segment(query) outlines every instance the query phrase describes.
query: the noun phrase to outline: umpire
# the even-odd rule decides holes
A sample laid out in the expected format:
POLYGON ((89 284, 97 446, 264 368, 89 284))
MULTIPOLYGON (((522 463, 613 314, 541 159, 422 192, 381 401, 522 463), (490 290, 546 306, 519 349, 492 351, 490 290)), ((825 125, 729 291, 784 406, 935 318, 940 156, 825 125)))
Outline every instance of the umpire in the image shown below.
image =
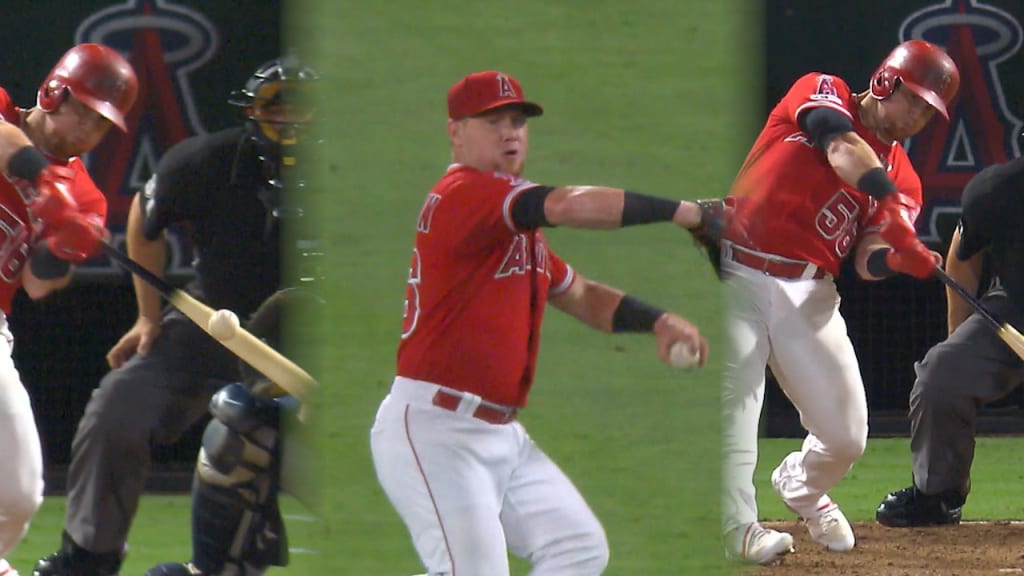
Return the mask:
MULTIPOLYGON (((910 397, 911 443, 913 466, 913 486, 888 494, 876 511, 878 523, 892 527, 913 527, 959 523, 970 485, 970 472, 975 450, 975 426, 978 407, 1008 394, 1022 382, 1024 364, 981 317, 971 314, 971 307, 947 287, 949 337, 931 348, 916 368, 917 377, 910 397)), ((983 305, 1002 321, 1024 329, 1024 209, 1024 157, 984 169, 969 181, 962 195, 962 218, 951 242, 946 267, 948 273, 971 293, 977 293, 982 275, 984 257, 988 253, 994 282, 981 299, 983 305)))
MULTIPOLYGON (((282 217, 294 212, 283 203, 281 166, 294 164, 294 145, 311 115, 291 98, 300 85, 318 77, 292 55, 262 65, 241 90, 232 93, 230 103, 244 108, 247 119, 242 125, 184 140, 167 151, 145 188, 133 198, 126 233, 129 254, 153 272, 163 273, 167 263, 166 228, 175 223, 190 223, 195 254, 195 277, 186 290, 215 309, 229 309, 246 319, 282 284, 282 217)), ((137 277, 134 282, 139 315, 134 325, 106 356, 112 370, 104 377, 90 399, 75 435, 69 472, 67 509, 61 549, 37 562, 35 576, 111 576, 119 573, 128 533, 144 488, 152 446, 174 442, 206 413, 213 393, 240 378, 238 359, 182 314, 169 306, 161 311, 161 296, 137 277)))

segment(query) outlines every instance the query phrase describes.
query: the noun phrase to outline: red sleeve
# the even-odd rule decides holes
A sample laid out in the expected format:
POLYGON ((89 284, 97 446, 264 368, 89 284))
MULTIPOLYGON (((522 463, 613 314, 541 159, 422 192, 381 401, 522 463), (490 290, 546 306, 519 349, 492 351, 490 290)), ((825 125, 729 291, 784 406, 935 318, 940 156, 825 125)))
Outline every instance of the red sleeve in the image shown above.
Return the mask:
POLYGON ((67 165, 75 171, 74 183, 71 192, 78 206, 80 213, 99 216, 102 222, 106 223, 107 209, 107 200, 105 196, 98 188, 89 175, 82 161, 78 158, 73 158, 67 165))
POLYGON ((6 90, 0 87, 0 115, 8 122, 20 126, 20 115, 10 96, 6 90))
POLYGON ((794 124, 799 125, 797 119, 804 112, 813 108, 826 107, 838 111, 853 120, 853 114, 845 107, 851 96, 851 91, 846 82, 837 77, 820 73, 814 72, 805 75, 794 83, 783 99, 789 118, 794 124))
POLYGON ((432 218, 438 224, 438 228, 445 231, 447 243, 456 251, 471 251, 486 250, 495 243, 517 233, 510 214, 512 202, 521 192, 537 185, 526 180, 496 173, 483 173, 476 171, 464 171, 454 177, 451 187, 446 190, 435 208, 432 218))
POLYGON ((570 288, 575 280, 576 276, 573 269, 552 250, 547 247, 551 278, 548 291, 549 296, 563 293, 570 288))

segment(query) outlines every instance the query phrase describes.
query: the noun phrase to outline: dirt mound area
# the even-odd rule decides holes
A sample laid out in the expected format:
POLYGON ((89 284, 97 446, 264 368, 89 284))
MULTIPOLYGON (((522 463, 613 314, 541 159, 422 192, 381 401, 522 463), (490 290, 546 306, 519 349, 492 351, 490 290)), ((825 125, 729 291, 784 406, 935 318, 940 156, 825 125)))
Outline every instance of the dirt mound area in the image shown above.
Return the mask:
POLYGON ((809 538, 806 528, 799 521, 762 523, 767 527, 791 533, 795 540, 795 552, 776 565, 745 568, 743 575, 788 575, 939 576, 957 576, 1013 574, 1024 574, 1024 523, 1013 522, 967 523, 956 526, 907 529, 886 528, 874 523, 856 523, 857 546, 849 553, 829 552, 809 538))

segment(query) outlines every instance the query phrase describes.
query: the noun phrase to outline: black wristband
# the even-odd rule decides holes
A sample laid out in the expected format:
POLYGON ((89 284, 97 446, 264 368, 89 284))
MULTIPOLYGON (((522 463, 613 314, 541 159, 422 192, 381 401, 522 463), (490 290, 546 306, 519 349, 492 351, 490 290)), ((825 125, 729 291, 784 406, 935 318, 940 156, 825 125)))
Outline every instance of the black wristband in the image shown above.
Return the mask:
POLYGON ((30 269, 33 275, 38 278, 44 280, 50 280, 64 277, 69 271, 71 266, 71 262, 60 258, 51 252, 45 240, 42 240, 36 243, 30 262, 30 269))
POLYGON ((869 274, 878 278, 887 278, 898 274, 888 265, 887 258, 888 254, 893 251, 889 248, 882 248, 875 250, 868 255, 866 262, 866 268, 869 274))
POLYGON ((672 221, 680 205, 679 201, 671 200, 628 191, 624 191, 624 203, 621 222, 622 227, 633 225, 668 221, 672 221))
POLYGON ((16 151, 8 158, 7 165, 7 171, 9 175, 26 180, 30 182, 34 182, 39 173, 51 163, 33 146, 24 146, 16 151))
POLYGON ((898 191, 894 183, 887 174, 886 170, 882 167, 877 167, 869 170, 862 175, 858 180, 857 185, 857 189, 878 200, 880 200, 891 193, 894 193, 898 191))
POLYGON ((614 312, 612 320, 612 332, 652 332, 656 321, 663 315, 665 311, 645 303, 628 295, 624 295, 614 312))

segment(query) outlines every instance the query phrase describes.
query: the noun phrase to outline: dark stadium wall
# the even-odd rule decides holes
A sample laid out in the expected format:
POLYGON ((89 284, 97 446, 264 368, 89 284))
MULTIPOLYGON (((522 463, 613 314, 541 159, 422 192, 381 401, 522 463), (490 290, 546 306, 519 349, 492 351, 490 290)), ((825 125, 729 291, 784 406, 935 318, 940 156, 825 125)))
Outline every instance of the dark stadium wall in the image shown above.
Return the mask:
MULTIPOLYGON (((140 93, 126 134, 112 132, 86 160, 94 179, 109 199, 109 226, 115 240, 122 236, 131 197, 144 183, 166 149, 183 138, 237 124, 243 112, 225 101, 232 90, 240 88, 260 64, 279 55, 282 48, 280 31, 281 3, 276 1, 249 2, 242 11, 237 2, 210 0, 158 0, 90 1, 38 0, 15 9, 7 19, 6 33, 0 36, 0 51, 7 55, 0 69, 0 83, 20 107, 34 106, 38 85, 61 55, 75 43, 96 42, 116 48, 130 60, 140 80, 140 93)), ((10 323, 16 338, 14 358, 32 397, 43 442, 50 490, 60 490, 63 469, 69 460, 72 436, 88 397, 107 369, 104 357, 108 349, 135 320, 135 304, 129 277, 101 255, 86 263, 70 288, 41 302, 32 303, 22 295, 16 300, 10 323)), ((162 487, 166 470, 187 469, 194 463, 201 426, 175 446, 156 450, 154 484, 162 487)), ((191 275, 187 231, 175 230, 168 278, 178 284, 191 275)))

